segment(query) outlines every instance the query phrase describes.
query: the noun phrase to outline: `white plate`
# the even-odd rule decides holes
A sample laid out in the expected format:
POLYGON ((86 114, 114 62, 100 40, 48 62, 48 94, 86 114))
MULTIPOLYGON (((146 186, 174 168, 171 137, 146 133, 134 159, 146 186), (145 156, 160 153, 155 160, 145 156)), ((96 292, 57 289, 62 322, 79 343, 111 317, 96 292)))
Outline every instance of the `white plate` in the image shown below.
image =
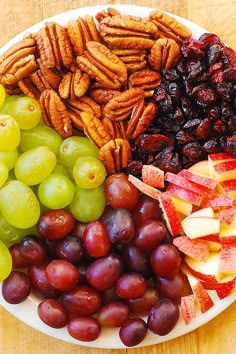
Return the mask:
MULTIPOLYGON (((103 329, 100 337, 96 340, 92 342, 82 342, 75 339, 70 336, 65 328, 61 329, 54 329, 44 324, 39 318, 37 314, 37 304, 39 303, 39 299, 32 294, 27 300, 20 304, 14 305, 9 304, 3 299, 0 285, 0 304, 9 312, 17 318, 35 329, 58 339, 68 342, 81 345, 98 348, 123 348, 125 347, 119 338, 118 329, 103 329)), ((189 325, 185 325, 181 316, 176 326, 172 332, 165 336, 158 336, 149 332, 146 338, 139 346, 146 346, 159 343, 170 340, 185 334, 203 325, 221 313, 236 300, 236 293, 235 293, 223 300, 219 300, 215 292, 210 292, 215 304, 213 307, 204 314, 198 313, 197 317, 191 321, 189 325)), ((103 9, 107 9, 108 5, 104 6, 94 6, 72 10, 47 19, 29 28, 15 37, 0 49, 0 55, 13 44, 21 39, 27 32, 35 32, 40 29, 43 23, 49 21, 54 21, 60 24, 65 25, 71 18, 75 19, 79 16, 94 15, 103 9)), ((140 6, 124 5, 111 5, 123 13, 135 15, 142 17, 148 16, 149 12, 153 9, 140 6)), ((197 39, 202 34, 207 31, 206 30, 188 20, 172 15, 192 30, 193 37, 197 39)))

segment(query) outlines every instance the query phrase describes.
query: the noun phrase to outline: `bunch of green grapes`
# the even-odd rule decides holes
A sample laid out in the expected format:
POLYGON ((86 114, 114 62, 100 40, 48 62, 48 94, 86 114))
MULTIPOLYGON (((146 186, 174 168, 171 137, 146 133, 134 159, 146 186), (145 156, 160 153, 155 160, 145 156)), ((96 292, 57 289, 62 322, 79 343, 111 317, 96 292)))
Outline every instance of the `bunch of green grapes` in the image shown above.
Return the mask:
POLYGON ((8 96, 0 84, 0 272, 4 280, 12 266, 9 260, 8 248, 13 244, 17 243, 27 234, 38 234, 37 223, 43 210, 68 208, 77 220, 83 222, 95 221, 100 218, 106 205, 106 199, 104 189, 104 181, 106 177, 106 169, 98 157, 98 150, 92 142, 85 136, 73 136, 63 140, 59 134, 51 127, 44 125, 42 120, 40 107, 37 101, 32 98, 21 95, 8 96))

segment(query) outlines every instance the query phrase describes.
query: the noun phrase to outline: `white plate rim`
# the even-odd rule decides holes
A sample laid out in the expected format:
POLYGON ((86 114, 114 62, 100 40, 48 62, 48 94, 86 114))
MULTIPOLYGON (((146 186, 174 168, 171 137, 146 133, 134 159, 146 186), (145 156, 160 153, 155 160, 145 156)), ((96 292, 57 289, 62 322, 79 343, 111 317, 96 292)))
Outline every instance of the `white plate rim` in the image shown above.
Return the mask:
MULTIPOLYGON (((90 342, 85 342, 79 341, 70 336, 65 328, 59 329, 55 329, 48 326, 41 321, 37 314, 37 306, 39 299, 32 293, 27 300, 20 304, 14 305, 7 303, 2 296, 2 283, 0 283, 0 305, 15 317, 31 327, 45 334, 55 338, 72 344, 76 344, 93 348, 114 349, 128 348, 119 340, 119 329, 107 328, 103 328, 101 336, 97 340, 90 342)), ((94 15, 100 11, 111 7, 116 8, 124 14, 133 14, 142 17, 147 16, 150 11, 154 10, 153 8, 142 6, 119 4, 99 5, 91 6, 70 10, 48 18, 39 22, 23 31, 7 42, 0 50, 0 55, 18 41, 23 38, 26 34, 36 32, 46 22, 54 21, 60 24, 64 25, 71 19, 79 17, 77 16, 94 15)), ((157 336, 149 331, 145 340, 136 347, 143 347, 168 341, 186 334, 200 327, 216 317, 236 301, 236 292, 221 301, 214 291, 209 291, 215 304, 211 309, 204 313, 198 313, 197 317, 191 321, 189 325, 185 325, 181 316, 174 330, 165 336, 157 336)), ((181 17, 165 11, 165 12, 174 17, 191 29, 193 34, 192 36, 196 39, 207 30, 188 20, 181 17)))

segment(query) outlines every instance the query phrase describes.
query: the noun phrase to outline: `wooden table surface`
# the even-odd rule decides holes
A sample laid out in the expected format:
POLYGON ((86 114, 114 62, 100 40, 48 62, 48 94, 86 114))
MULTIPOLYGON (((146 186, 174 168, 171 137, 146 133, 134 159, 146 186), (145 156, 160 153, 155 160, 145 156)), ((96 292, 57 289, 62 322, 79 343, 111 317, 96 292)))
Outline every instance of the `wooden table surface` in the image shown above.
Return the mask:
MULTIPOLYGON (((235 352, 236 342, 236 302, 216 318, 212 320, 197 330, 178 338, 162 344, 142 348, 114 350, 95 349, 66 343, 47 336, 33 329, 15 318, 4 309, 0 307, 0 354, 17 354, 21 353, 36 354, 113 354, 180 354, 230 354, 235 352)), ((236 0, 171 0, 155 1, 149 0, 125 1, 65 0, 0 0, 0 47, 21 31, 44 19, 68 10, 86 6, 105 4, 110 6, 122 3, 155 7, 168 11, 186 18, 217 34, 236 51, 236 35, 235 31, 236 15, 236 0)))

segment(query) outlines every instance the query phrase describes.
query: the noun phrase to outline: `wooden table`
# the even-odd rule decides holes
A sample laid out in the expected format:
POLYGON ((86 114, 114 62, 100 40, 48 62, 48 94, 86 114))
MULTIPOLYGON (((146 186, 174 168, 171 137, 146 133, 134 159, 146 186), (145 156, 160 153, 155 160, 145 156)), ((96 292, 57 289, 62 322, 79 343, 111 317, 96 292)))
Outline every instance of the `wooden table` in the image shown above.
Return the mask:
MULTIPOLYGON (((235 316, 236 306, 236 302, 216 318, 211 321, 200 328, 184 336, 159 345, 141 348, 116 350, 92 349, 66 343, 52 338, 38 332, 16 319, 2 308, 0 308, 0 354, 17 354, 21 353, 38 354, 111 354, 117 353, 122 354, 211 354, 230 354, 235 352, 236 344, 236 320, 235 316)), ((227 1, 219 0, 204 0, 200 1, 192 0, 174 0, 170 1, 160 0, 161 1, 143 0, 133 1, 121 1, 123 3, 153 7, 157 7, 189 19, 205 28, 209 31, 217 34, 231 47, 236 51, 236 36, 235 32, 236 14, 236 0, 227 1)), ((62 12, 72 9, 87 6, 102 4, 106 4, 110 6, 121 3, 120 1, 70 0, 0 0, 0 47, 13 37, 19 32, 44 19, 62 12)))

